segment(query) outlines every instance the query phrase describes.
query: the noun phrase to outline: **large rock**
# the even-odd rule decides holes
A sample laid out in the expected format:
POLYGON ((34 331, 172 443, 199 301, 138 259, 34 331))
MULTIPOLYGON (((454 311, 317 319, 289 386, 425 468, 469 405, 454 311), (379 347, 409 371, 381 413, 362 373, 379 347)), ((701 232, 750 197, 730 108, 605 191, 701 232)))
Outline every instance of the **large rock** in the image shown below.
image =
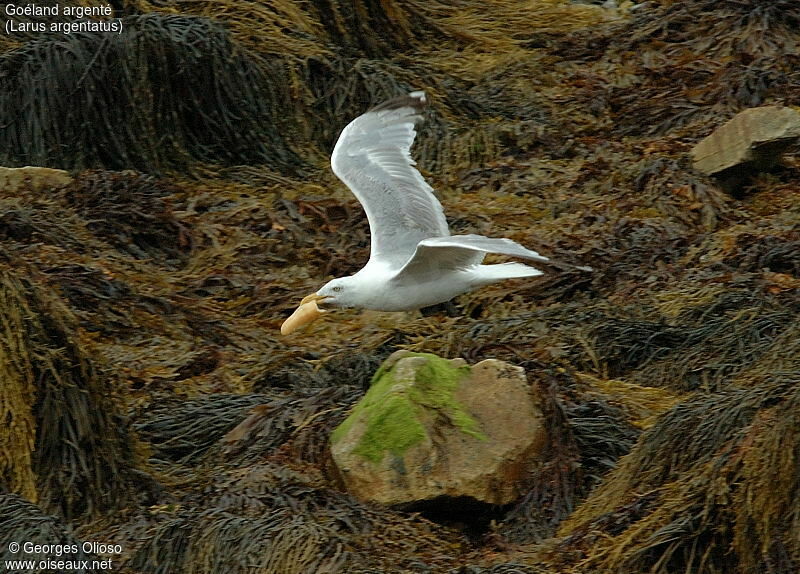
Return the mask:
POLYGON ((694 168, 709 175, 716 175, 731 169, 739 167, 756 170, 766 170, 775 165, 780 159, 782 151, 800 137, 800 113, 792 108, 781 106, 765 106, 742 111, 697 144, 691 151, 694 168))
POLYGON ((358 498, 391 505, 428 501, 446 497, 467 497, 490 504, 507 504, 520 496, 546 442, 544 417, 522 369, 491 358, 470 367, 461 359, 445 360, 434 355, 399 351, 388 358, 375 375, 370 389, 348 417, 331 435, 331 448, 334 462, 345 487, 358 498))

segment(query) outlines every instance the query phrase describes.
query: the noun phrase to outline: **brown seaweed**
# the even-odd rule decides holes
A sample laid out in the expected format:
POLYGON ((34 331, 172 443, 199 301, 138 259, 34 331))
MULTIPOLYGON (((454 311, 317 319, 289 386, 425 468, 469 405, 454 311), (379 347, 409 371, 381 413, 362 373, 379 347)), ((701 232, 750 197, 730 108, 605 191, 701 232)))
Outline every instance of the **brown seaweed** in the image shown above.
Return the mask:
POLYGON ((642 78, 635 86, 613 90, 610 106, 617 112, 617 128, 623 133, 642 133, 642 126, 635 126, 631 119, 642 113, 650 117, 643 133, 666 133, 686 126, 695 130, 720 116, 728 118, 737 111, 771 101, 784 101, 787 105, 796 104, 800 95, 792 78, 796 65, 789 54, 796 42, 800 11, 795 3, 785 0, 764 5, 756 1, 729 1, 720 2, 665 2, 661 4, 649 4, 643 9, 636 11, 633 19, 620 34, 630 39, 619 47, 613 57, 618 58, 626 53, 633 53, 642 78))
POLYGON ((3 446, 3 486, 37 501, 41 506, 70 519, 83 515, 94 515, 129 504, 135 494, 134 483, 140 479, 137 467, 136 443, 123 419, 119 404, 115 399, 117 380, 86 352, 71 313, 61 302, 28 278, 5 268, 0 279, 4 331, 1 343, 8 373, 2 405, 7 417, 19 421, 3 446))
POLYGON ((266 77, 265 68, 255 57, 234 46, 226 29, 207 19, 168 15, 150 14, 125 18, 123 34, 76 33, 36 39, 0 56, 0 75, 9 88, 0 91, 0 120, 6 127, 0 133, 0 163, 4 165, 45 165, 72 170, 104 167, 110 169, 136 169, 157 174, 169 169, 187 169, 197 162, 228 163, 267 163, 279 169, 295 172, 301 163, 282 134, 282 117, 276 112, 287 97, 266 77))
POLYGON ((152 538, 145 543, 131 562, 133 568, 148 570, 159 564, 171 571, 196 572, 225 569, 243 571, 256 565, 266 572, 300 572, 339 571, 356 572, 371 566, 405 570, 411 563, 423 561, 432 566, 449 564, 449 554, 457 548, 456 540, 424 519, 360 503, 346 495, 327 489, 310 477, 276 465, 263 464, 219 479, 206 490, 208 511, 200 507, 179 511, 162 516, 152 538))
POLYGON ((163 403, 149 408, 133 426, 142 440, 147 441, 152 449, 151 460, 155 459, 160 462, 187 462, 199 458, 214 444, 241 421, 253 407, 267 402, 269 397, 262 395, 244 395, 218 394, 187 401, 175 401, 163 403))
POLYGON ((62 190, 62 195, 67 203, 86 221, 88 229, 120 250, 139 259, 148 259, 175 265, 180 263, 192 246, 191 233, 175 216, 170 207, 168 197, 179 191, 174 187, 147 175, 126 172, 118 173, 99 171, 82 172, 75 181, 62 190))
MULTIPOLYGON (((67 561, 77 563, 84 561, 102 560, 95 554, 83 551, 84 540, 80 540, 66 523, 51 515, 45 514, 40 507, 18 495, 3 493, 0 498, 0 540, 3 544, 3 549, 0 553, 0 559, 6 563, 19 560, 24 555, 23 559, 38 563, 43 560, 48 561, 67 561), (26 542, 32 546, 29 551, 21 551, 13 552, 9 547, 10 542, 16 542, 21 545, 26 542), (54 545, 60 546, 66 550, 54 558, 54 553, 46 550, 54 545)), ((85 569, 84 572, 101 572, 101 569, 85 569)))
POLYGON ((796 459, 783 453, 797 451, 796 432, 773 434, 769 430, 788 429, 794 420, 797 397, 796 381, 790 374, 788 378, 764 381, 760 386, 692 400, 675 408, 647 433, 601 488, 595 491, 562 529, 570 533, 561 544, 578 559, 579 568, 633 572, 645 570, 658 573, 675 571, 710 572, 733 570, 771 572, 791 571, 800 556, 796 537, 790 534, 793 527, 792 509, 798 489, 796 459), (609 529, 608 514, 621 511, 639 496, 644 493, 648 502, 635 514, 626 513, 622 522, 609 529), (752 547, 753 536, 767 543, 758 549, 752 547), (783 488, 769 486, 772 479, 780 480, 783 488), (592 543, 599 535, 604 541, 602 547, 592 543), (675 433, 677 427, 691 432, 675 433), (768 515, 775 520, 763 520, 768 515))

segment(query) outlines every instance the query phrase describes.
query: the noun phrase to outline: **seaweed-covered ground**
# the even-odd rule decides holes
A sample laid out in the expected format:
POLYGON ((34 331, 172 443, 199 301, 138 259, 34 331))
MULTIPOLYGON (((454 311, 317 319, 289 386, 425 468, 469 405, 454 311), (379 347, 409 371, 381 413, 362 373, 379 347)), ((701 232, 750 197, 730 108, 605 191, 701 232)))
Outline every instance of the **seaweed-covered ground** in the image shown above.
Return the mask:
MULTIPOLYGON (((0 36, 0 165, 64 168, 72 182, 0 189, 0 415, 8 423, 0 438, 0 554, 12 559, 7 543, 66 544, 89 540, 113 545, 114 572, 295 572, 626 573, 779 574, 800 571, 800 161, 794 147, 771 172, 748 174, 731 193, 690 167, 689 149, 740 110, 764 104, 800 105, 800 6, 794 0, 661 0, 612 6, 549 0, 427 2, 391 0, 237 1, 127 0, 113 3, 123 34, 22 32, 0 36), (404 512, 361 502, 336 487, 327 446, 328 436, 362 395, 380 361, 399 348, 468 359, 500 358, 524 367, 548 414, 548 462, 536 470, 536 487, 509 507, 489 509, 477 520, 404 512), (331 277, 354 273, 368 258, 369 232, 361 207, 326 166, 338 130, 368 107, 411 89, 425 89, 433 102, 413 152, 439 195, 453 231, 508 237, 563 262, 593 266, 593 273, 552 270, 541 278, 509 281, 459 297, 456 316, 346 311, 294 336, 280 337, 278 327, 301 298, 331 277)), ((99 553, 91 548, 68 557, 86 559, 99 553)))

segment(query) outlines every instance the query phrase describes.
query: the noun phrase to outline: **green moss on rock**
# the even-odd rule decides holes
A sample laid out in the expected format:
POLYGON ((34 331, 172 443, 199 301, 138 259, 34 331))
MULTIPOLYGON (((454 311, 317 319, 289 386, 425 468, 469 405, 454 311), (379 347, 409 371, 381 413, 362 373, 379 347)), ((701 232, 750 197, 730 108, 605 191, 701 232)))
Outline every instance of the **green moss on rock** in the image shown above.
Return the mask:
POLYGON ((373 377, 370 389, 345 420, 334 431, 331 436, 332 443, 339 442, 359 420, 365 425, 365 430, 354 452, 375 463, 380 462, 388 451, 400 457, 409 448, 428 437, 424 422, 426 415, 445 416, 454 427, 475 438, 486 440, 486 436, 481 432, 478 422, 456 401, 454 396, 459 384, 470 372, 470 366, 455 366, 449 361, 429 353, 409 353, 398 361, 381 366, 373 377), (402 360, 414 357, 424 358, 425 362, 416 368, 413 381, 397 380, 398 365, 402 360))

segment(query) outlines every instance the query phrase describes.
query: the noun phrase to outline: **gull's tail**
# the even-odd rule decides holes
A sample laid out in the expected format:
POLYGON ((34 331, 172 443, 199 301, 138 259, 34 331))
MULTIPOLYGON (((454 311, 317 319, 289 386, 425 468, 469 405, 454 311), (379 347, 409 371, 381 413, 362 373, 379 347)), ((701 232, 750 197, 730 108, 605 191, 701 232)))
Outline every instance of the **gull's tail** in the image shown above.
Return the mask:
POLYGON ((484 285, 507 279, 539 276, 543 274, 543 272, 530 266, 514 262, 488 265, 478 265, 474 272, 475 285, 484 285))

